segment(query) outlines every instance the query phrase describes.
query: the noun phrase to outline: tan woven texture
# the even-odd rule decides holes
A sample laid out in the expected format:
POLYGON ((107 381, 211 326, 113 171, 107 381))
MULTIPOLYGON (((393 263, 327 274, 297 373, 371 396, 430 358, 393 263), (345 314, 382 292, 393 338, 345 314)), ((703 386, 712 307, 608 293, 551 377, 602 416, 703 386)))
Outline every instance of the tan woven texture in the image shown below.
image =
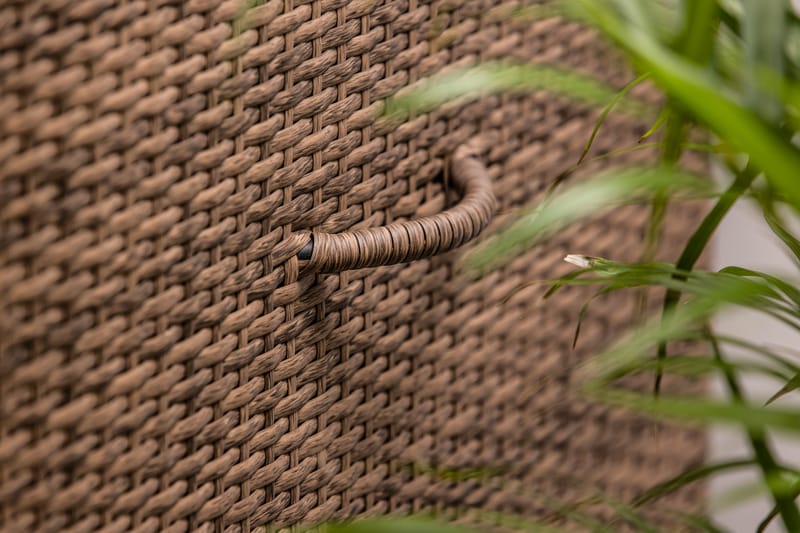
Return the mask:
MULTIPOLYGON (((619 60, 604 53, 590 31, 560 20, 508 22, 515 2, 428 2, 420 0, 256 1, 243 10, 241 0, 0 0, 0 528, 4 531, 207 531, 246 532, 369 514, 474 508, 547 516, 549 507, 524 490, 568 501, 599 490, 624 500, 702 458, 702 435, 682 427, 655 432, 652 422, 586 401, 573 391, 576 363, 632 322, 633 299, 620 297, 599 300, 587 320, 577 352, 570 347, 578 310, 587 294, 576 290, 542 302, 542 286, 525 284, 560 272, 561 257, 569 252, 636 259, 647 214, 645 208, 624 209, 568 232, 477 281, 458 273, 455 264, 462 250, 408 263, 329 273, 313 272, 297 257, 312 231, 334 234, 457 210, 461 197, 444 186, 455 149, 468 144, 486 169, 502 211, 538 198, 557 174, 575 162, 597 113, 544 93, 499 95, 461 102, 398 123, 379 118, 384 99, 410 83, 450 67, 498 57, 579 67, 620 86, 629 80, 619 60), (479 479, 457 481, 427 472, 431 469, 476 472, 479 479)), ((617 117, 603 129, 596 144, 601 151, 635 143, 641 128, 617 117)), ((688 228, 692 213, 673 219, 667 240, 673 255, 688 228)), ((671 504, 694 509, 698 493, 684 493, 671 504)))

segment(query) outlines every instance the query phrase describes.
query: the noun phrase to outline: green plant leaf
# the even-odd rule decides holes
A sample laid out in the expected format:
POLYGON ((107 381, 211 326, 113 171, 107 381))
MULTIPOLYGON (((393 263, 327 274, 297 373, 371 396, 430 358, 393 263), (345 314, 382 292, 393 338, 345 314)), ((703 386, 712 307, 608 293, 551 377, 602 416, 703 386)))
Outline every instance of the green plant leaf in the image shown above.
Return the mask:
POLYGON ((693 64, 659 43, 641 29, 615 17, 603 9, 602 3, 591 0, 571 0, 566 3, 571 12, 596 26, 626 51, 643 72, 650 73, 654 81, 687 110, 704 123, 719 137, 727 141, 741 151, 750 155, 757 166, 764 171, 769 181, 796 207, 800 207, 800 180, 796 180, 796 169, 800 167, 800 151, 759 116, 737 101, 737 93, 709 70, 693 64))
POLYGON ((588 154, 601 127, 611 112, 628 94, 632 89, 646 80, 648 76, 645 74, 637 77, 626 85, 622 90, 618 92, 608 104, 604 108, 595 124, 588 140, 578 160, 577 166, 582 163, 588 154))
POLYGON ((720 270, 720 273, 731 274, 744 277, 763 280, 770 288, 774 288, 774 293, 775 297, 782 298, 781 294, 786 296, 783 300, 795 305, 800 315, 800 291, 793 284, 783 280, 781 278, 761 272, 735 266, 729 266, 720 270))
MULTIPOLYGON (((800 373, 800 367, 792 359, 788 358, 765 346, 756 344, 740 338, 716 334, 714 337, 720 344, 736 346, 736 347, 747 350, 753 354, 763 357, 779 365, 792 374, 800 373)), ((784 346, 780 348, 785 350, 784 346)))
MULTIPOLYGON (((717 303, 744 306, 766 314, 800 331, 800 306, 795 298, 800 298, 800 292, 796 291, 791 284, 773 276, 736 267, 730 267, 719 272, 694 271, 690 272, 680 270, 666 263, 621 263, 599 258, 571 255, 567 258, 583 258, 591 268, 587 272, 595 277, 578 276, 568 280, 562 279, 561 284, 582 285, 601 283, 611 285, 614 289, 638 287, 649 285, 660 286, 668 289, 668 293, 681 294, 685 293, 712 299, 724 298, 717 303), (750 293, 747 299, 735 298, 729 301, 724 299, 727 293, 723 286, 737 283, 736 279, 743 287, 748 284, 750 293)), ((674 311, 674 306, 665 307, 665 313, 674 311)))
POLYGON ((779 83, 772 82, 772 80, 780 80, 783 69, 783 49, 785 38, 785 0, 745 0, 742 4, 744 8, 743 20, 743 38, 745 62, 741 69, 744 85, 743 89, 748 106, 760 115, 775 123, 779 122, 782 117, 781 91, 779 83))
POLYGON ((766 401, 765 405, 769 405, 780 398, 800 388, 800 374, 797 374, 787 381, 783 387, 766 401))
MULTIPOLYGON (((458 98, 475 98, 481 95, 516 90, 534 91, 543 89, 590 105, 605 105, 614 100, 618 91, 593 78, 552 66, 505 63, 486 63, 472 68, 458 69, 422 80, 416 85, 399 92, 397 96, 387 102, 385 113, 391 116, 397 114, 404 115, 428 111, 458 98)), ((649 106, 634 100, 622 99, 617 101, 616 106, 621 112, 639 116, 649 113, 649 106)))
POLYGON ((727 533, 717 525, 716 525, 710 517, 690 513, 686 513, 676 509, 675 514, 680 517, 684 523, 688 526, 690 531, 695 531, 709 533, 727 533))
POLYGON ((716 463, 695 467, 680 473, 676 476, 658 484, 651 488, 635 499, 633 505, 637 507, 646 505, 682 488, 687 485, 712 476, 718 473, 750 466, 755 464, 754 458, 747 458, 716 463))
POLYGON ((763 533, 767 528, 772 521, 779 515, 779 511, 777 506, 774 506, 762 521, 758 525, 756 529, 756 533, 763 533))
POLYGON ((777 210, 773 196, 769 189, 765 189, 755 192, 754 197, 758 202, 764 219, 774 234, 782 241, 789 251, 793 254, 795 262, 800 266, 800 241, 788 228, 777 210))
MULTIPOLYGON (((711 315, 724 306, 736 304, 749 305, 763 295, 764 287, 748 279, 725 275, 699 276, 693 274, 694 278, 703 282, 691 284, 684 282, 676 282, 684 285, 684 292, 690 288, 694 289, 697 295, 694 299, 664 315, 660 320, 651 320, 608 350, 587 362, 586 367, 597 382, 603 382, 617 373, 619 368, 627 368, 646 356, 654 346, 674 340, 702 338, 701 329, 711 315)), ((670 276, 665 276, 664 285, 675 283, 670 276)))
POLYGON ((520 217, 500 234, 489 240, 466 256, 465 265, 469 268, 480 271, 497 266, 512 258, 513 254, 534 245, 566 226, 613 205, 638 201, 656 191, 662 191, 666 194, 709 195, 712 189, 711 184, 685 172, 676 169, 657 168, 621 170, 575 185, 553 195, 528 213, 520 217))
POLYGON ((750 430, 763 431, 767 428, 776 428, 794 432, 800 432, 800 419, 795 410, 759 407, 742 404, 736 404, 700 398, 661 397, 656 399, 649 395, 634 393, 627 391, 595 388, 589 389, 591 397, 609 404, 628 408, 657 417, 665 416, 690 421, 723 423, 742 426, 750 430))
MULTIPOLYGON (((682 271, 691 271, 719 225, 733 206, 750 187, 758 172, 749 162, 745 169, 737 173, 733 183, 728 187, 689 238, 676 264, 677 268, 682 271)), ((670 313, 679 302, 682 294, 680 290, 668 289, 664 297, 662 308, 662 316, 670 313)), ((658 359, 663 362, 668 352, 666 342, 658 345, 657 354, 658 359)), ((656 371, 654 383, 654 395, 659 394, 662 377, 659 371, 656 371)), ((682 280, 685 276, 681 274, 674 276, 682 280)))
POLYGON ((616 499, 607 494, 601 492, 597 494, 596 499, 610 506, 615 512, 618 519, 633 527, 635 531, 643 533, 659 533, 657 527, 649 521, 647 517, 643 516, 641 510, 616 499))
POLYGON ((705 354, 684 354, 672 356, 663 361, 650 358, 642 358, 632 361, 626 365, 621 365, 605 376, 605 381, 612 381, 632 373, 645 372, 652 372, 658 367, 666 374, 672 374, 690 377, 697 377, 734 371, 740 374, 756 374, 784 381, 790 380, 790 376, 772 366, 750 361, 718 361, 705 354))
POLYGON ((405 518, 391 517, 359 520, 346 523, 334 523, 326 526, 328 533, 478 533, 473 529, 469 529, 422 517, 405 518))

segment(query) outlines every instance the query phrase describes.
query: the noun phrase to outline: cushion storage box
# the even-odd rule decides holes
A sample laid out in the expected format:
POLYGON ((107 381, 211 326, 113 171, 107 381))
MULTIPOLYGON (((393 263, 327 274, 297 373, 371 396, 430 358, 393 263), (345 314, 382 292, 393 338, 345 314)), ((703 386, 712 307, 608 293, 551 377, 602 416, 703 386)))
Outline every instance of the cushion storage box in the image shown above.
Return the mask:
MULTIPOLYGON (((555 275, 566 252, 635 260, 648 215, 645 207, 625 208, 568 231, 477 280, 460 272, 457 259, 476 241, 502 224, 504 213, 538 199, 557 175, 576 161, 598 113, 552 94, 518 92, 459 101, 400 122, 381 117, 384 99, 418 80, 456 66, 500 58, 542 62, 580 69, 620 86, 630 80, 623 65, 585 27, 558 19, 533 21, 514 18, 517 2, 381 0, 0 0, 0 531, 258 531, 359 516, 432 510, 460 515, 476 508, 545 517, 548 506, 515 490, 522 486, 570 502, 598 488, 624 500, 703 458, 702 434, 679 427, 653 434, 651 421, 585 401, 573 391, 574 366, 630 323, 633 299, 622 295, 599 301, 588 318, 577 351, 571 348, 575 320, 587 294, 572 290, 542 302, 543 287, 530 282, 555 275), (480 472, 478 479, 452 480, 440 471, 480 472)), ((634 144, 642 128, 631 119, 612 117, 596 141, 599 151, 634 144)), ((693 218, 691 213, 670 225, 666 243, 674 253, 693 218)), ((698 494, 684 491, 672 504, 694 509, 698 494)))

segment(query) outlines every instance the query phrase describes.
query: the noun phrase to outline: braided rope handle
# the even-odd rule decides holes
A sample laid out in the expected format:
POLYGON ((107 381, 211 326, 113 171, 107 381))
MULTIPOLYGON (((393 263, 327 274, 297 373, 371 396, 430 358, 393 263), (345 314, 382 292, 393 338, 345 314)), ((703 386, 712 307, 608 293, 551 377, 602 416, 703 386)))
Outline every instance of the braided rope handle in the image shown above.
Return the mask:
POLYGON ((309 241, 298 254, 299 259, 309 261, 308 268, 321 272, 334 272, 407 262, 432 256, 452 250, 475 238, 490 222, 496 209, 496 201, 486 169, 472 150, 465 145, 461 145, 455 151, 451 159, 451 175, 453 183, 462 193, 462 200, 451 208, 431 216, 370 228, 335 234, 317 232, 308 234, 309 241))

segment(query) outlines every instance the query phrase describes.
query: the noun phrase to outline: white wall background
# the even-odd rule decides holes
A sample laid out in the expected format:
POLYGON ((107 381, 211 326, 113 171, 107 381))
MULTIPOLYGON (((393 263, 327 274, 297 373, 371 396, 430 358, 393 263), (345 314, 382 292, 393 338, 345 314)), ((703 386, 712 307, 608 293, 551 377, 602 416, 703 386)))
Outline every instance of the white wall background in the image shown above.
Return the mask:
MULTIPOLYGON (((712 245, 711 266, 716 269, 730 265, 737 265, 797 278, 798 271, 778 240, 774 237, 754 206, 742 203, 734 208, 720 228, 712 245)), ((764 497, 743 502, 736 497, 736 487, 754 483, 758 478, 758 471, 748 471, 720 476, 712 481, 710 487, 710 507, 716 522, 727 530, 737 533, 754 532, 762 518, 768 514, 771 506, 764 497)), ((800 352, 800 336, 789 328, 755 313, 737 310, 720 317, 715 324, 717 331, 748 338, 753 342, 794 347, 800 352)), ((745 457, 751 452, 740 430, 718 427, 710 430, 709 447, 709 461, 716 461, 745 457)), ((800 467, 800 438, 777 435, 773 443, 778 456, 790 463, 800 467)), ((781 387, 768 380, 746 379, 743 384, 749 396, 764 401, 781 387)), ((800 391, 778 401, 786 406, 789 402, 800 406, 800 391)), ((783 531, 779 519, 775 519, 767 531, 776 532, 783 531)), ((725 386, 720 382, 714 384, 715 394, 724 394, 725 386)), ((728 352, 729 357, 742 357, 744 354, 728 352)))

